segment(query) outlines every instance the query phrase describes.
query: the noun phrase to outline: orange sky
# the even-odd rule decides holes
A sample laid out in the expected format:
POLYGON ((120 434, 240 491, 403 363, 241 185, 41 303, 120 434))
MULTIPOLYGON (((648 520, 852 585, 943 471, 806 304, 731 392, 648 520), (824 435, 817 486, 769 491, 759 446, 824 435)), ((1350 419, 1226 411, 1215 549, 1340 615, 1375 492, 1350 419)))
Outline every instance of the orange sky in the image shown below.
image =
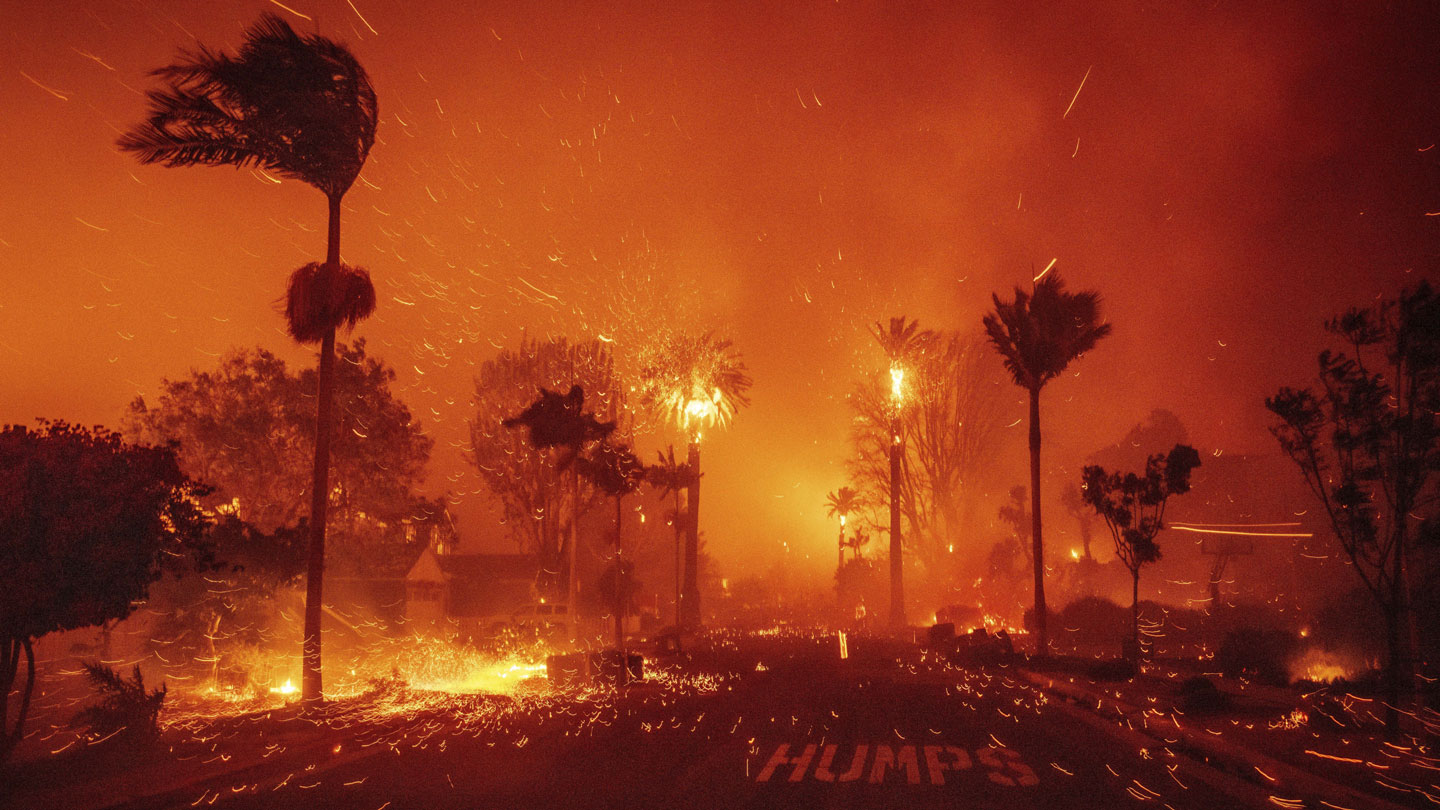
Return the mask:
POLYGON ((429 488, 456 494, 464 533, 485 534, 477 480, 461 457, 474 367, 525 330, 588 336, 635 325, 637 314, 729 333, 753 371, 753 405, 707 446, 704 527, 722 563, 737 566, 741 549, 772 557, 786 540, 819 569, 834 559, 822 494, 844 483, 845 391, 881 359, 864 326, 902 311, 933 327, 977 327, 993 291, 1006 292, 1054 259, 1071 286, 1099 289, 1115 333, 1046 394, 1047 431, 1058 464, 1112 442, 1156 406, 1178 412, 1201 451, 1273 451, 1261 399, 1312 369, 1322 317, 1435 273, 1440 215, 1440 22, 1432 4, 1179 2, 969 3, 406 3, 382 0, 294 0, 296 16, 262 0, 195 2, 10 3, 0 16, 0 423, 51 417, 115 425, 126 402, 238 345, 262 345, 297 363, 311 362, 285 335, 274 305, 292 268, 323 256, 324 199, 314 189, 240 170, 142 167, 112 146, 119 130, 141 120, 146 73, 196 41, 233 49, 242 29, 267 9, 351 44, 378 88, 384 122, 362 182, 346 198, 343 255, 374 275, 381 309, 357 331, 398 370, 401 394, 437 441, 429 488))

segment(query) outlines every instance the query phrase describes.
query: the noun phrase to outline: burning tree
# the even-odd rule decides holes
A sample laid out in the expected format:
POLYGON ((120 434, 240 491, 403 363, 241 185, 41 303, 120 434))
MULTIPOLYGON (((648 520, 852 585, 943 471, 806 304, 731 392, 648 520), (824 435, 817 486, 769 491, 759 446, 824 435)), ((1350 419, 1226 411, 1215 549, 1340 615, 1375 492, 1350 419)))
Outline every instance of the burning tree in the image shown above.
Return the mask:
POLYGON ((640 389, 642 404, 684 432, 689 440, 688 465, 691 471, 687 497, 685 568, 681 604, 682 625, 695 626, 700 622, 698 571, 699 543, 698 519, 700 478, 700 443, 705 429, 726 426, 739 409, 750 404, 746 393, 752 384, 744 362, 729 340, 717 339, 710 332, 698 337, 677 333, 662 341, 642 358, 640 389))
POLYGON ((1029 392, 1029 434, 1033 533, 1034 612, 1037 626, 1037 654, 1048 655, 1048 627, 1044 588, 1044 564, 1041 499, 1041 436, 1039 399, 1041 390, 1074 360, 1092 348, 1111 331, 1111 326, 1100 322, 1098 294, 1092 291, 1072 293, 1066 291, 1057 272, 1036 281, 1030 293, 1016 287, 1014 301, 1004 302, 993 294, 994 311, 982 319, 988 335, 1016 384, 1029 392))
POLYGON ((280 17, 267 13, 245 33, 245 43, 235 57, 202 47, 154 73, 165 80, 166 88, 149 92, 150 118, 118 140, 119 148, 137 154, 142 163, 161 163, 169 167, 200 165, 256 166, 311 185, 325 194, 329 205, 326 262, 308 264, 293 272, 287 290, 285 315, 290 334, 300 343, 320 343, 316 421, 305 620, 303 698, 310 703, 321 699, 321 616, 327 520, 330 424, 332 420, 335 334, 338 327, 351 328, 374 312, 376 300, 368 272, 341 263, 340 216, 342 199, 358 177, 374 141, 378 117, 377 98, 366 71, 347 47, 319 35, 300 36, 280 17))
POLYGON ((624 393, 615 375, 612 356, 605 343, 595 340, 572 344, 562 337, 541 342, 526 338, 513 350, 505 350, 483 364, 475 377, 475 415, 470 424, 471 458, 483 483, 498 502, 509 534, 523 550, 535 554, 540 564, 542 593, 553 591, 567 569, 565 559, 572 540, 579 536, 575 518, 585 516, 602 498, 593 488, 581 488, 563 473, 556 455, 531 444, 523 433, 503 428, 504 420, 528 407, 541 388, 560 390, 576 385, 617 414, 624 411, 624 393))
MULTIPOLYGON (((978 488, 964 485, 978 479, 986 459, 994 452, 1004 405, 999 364, 985 349, 979 334, 945 333, 934 336, 927 351, 913 359, 903 377, 907 406, 900 412, 901 464, 899 503, 907 529, 901 534, 909 550, 932 573, 943 571, 977 498, 978 488)), ((850 439, 854 452, 847 467, 857 491, 857 507, 862 515, 869 513, 865 506, 888 502, 890 450, 893 445, 891 425, 892 381, 888 374, 878 373, 856 387, 847 401, 855 415, 850 439)), ((884 531, 884 526, 870 517, 871 531, 884 531)))
POLYGON ((47 633, 97 625, 127 617, 165 570, 177 570, 188 561, 205 568, 211 559, 203 539, 208 522, 197 500, 205 491, 184 475, 171 448, 125 444, 119 435, 101 428, 87 429, 58 422, 42 422, 38 430, 9 425, 0 430, 0 567, 9 574, 0 595, 0 763, 8 756, 22 737, 35 680, 33 641, 47 633), (14 725, 9 723, 10 692, 19 692, 20 702, 14 725), (24 689, 13 689, 22 656, 27 663, 24 689))
POLYGON ((1419 286, 1365 308, 1354 308, 1326 323, 1327 330, 1346 345, 1347 350, 1323 350, 1318 357, 1320 392, 1284 387, 1265 405, 1279 420, 1271 430, 1319 500, 1348 558, 1384 616, 1387 650, 1387 723, 1395 730, 1400 697, 1413 678, 1411 655, 1412 614, 1411 571, 1438 538, 1436 474, 1440 469, 1440 298, 1426 281, 1419 286))
POLYGON ((1197 451, 1188 445, 1177 444, 1166 454, 1155 454, 1148 457, 1143 474, 1110 472, 1097 465, 1087 465, 1082 471, 1083 498, 1103 520, 1111 532, 1117 556, 1132 575, 1132 638, 1128 657, 1139 657, 1139 637, 1138 583, 1142 565, 1160 560, 1161 552, 1154 539, 1164 527, 1164 514, 1169 497, 1189 492, 1191 472, 1201 464, 1197 451))

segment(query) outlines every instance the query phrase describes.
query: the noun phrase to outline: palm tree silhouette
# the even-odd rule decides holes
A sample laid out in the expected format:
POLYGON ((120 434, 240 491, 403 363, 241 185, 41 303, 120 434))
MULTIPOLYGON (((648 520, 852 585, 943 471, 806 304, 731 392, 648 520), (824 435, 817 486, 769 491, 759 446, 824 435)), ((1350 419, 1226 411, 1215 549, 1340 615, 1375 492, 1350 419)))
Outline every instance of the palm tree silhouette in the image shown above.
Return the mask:
POLYGON ((1031 475, 1032 560, 1034 576, 1034 612, 1037 631, 1037 654, 1048 655, 1047 612, 1045 599, 1040 480, 1040 456, 1041 440, 1039 399, 1042 388, 1062 372, 1072 361, 1091 349, 1112 330, 1110 325, 1100 322, 1098 293, 1091 291, 1072 293, 1065 291, 1060 275, 1052 272, 1034 284, 1031 294, 1017 287, 1013 302, 1004 302, 996 295, 991 295, 996 309, 982 320, 988 336, 1002 358, 1015 383, 1029 392, 1029 439, 1031 475))
POLYGON ((892 381, 892 404, 890 416, 890 552, 891 598, 889 623, 893 627, 902 627, 907 624, 904 602, 900 489, 902 459, 904 454, 901 415, 906 367, 922 354, 936 337, 932 330, 920 330, 917 321, 900 316, 890 318, 887 326, 878 322, 872 325, 871 331, 888 359, 892 381))
MULTIPOLYGON (((587 478, 599 490, 615 500, 615 519, 614 558, 612 568, 614 575, 613 607, 616 648, 624 654, 625 650, 623 625, 633 595, 630 588, 633 565, 624 559, 622 540, 624 496, 637 492, 647 470, 628 446, 602 439, 588 457, 580 457, 576 462, 581 475, 587 478)), ((628 667, 622 663, 620 677, 622 684, 628 677, 628 667)))
POLYGON ((328 203, 327 261, 305 265, 292 274, 285 299, 288 332, 300 343, 320 343, 314 471, 313 475, 303 663, 303 699, 310 703, 321 699, 321 631, 330 436, 332 425, 335 332, 341 325, 349 329, 375 311, 375 292, 365 270, 342 265, 340 253, 340 208, 342 198, 356 180, 374 142, 378 116, 376 94, 364 69, 346 46, 318 35, 300 36, 280 17, 266 12, 245 34, 245 41, 235 56, 202 47, 153 72, 166 86, 148 93, 149 118, 117 140, 120 149, 136 154, 141 163, 179 167, 197 165, 255 166, 310 185, 325 193, 328 203))
POLYGON ((726 425, 739 409, 750 404, 746 393, 752 384, 744 362, 729 340, 717 339, 710 332, 698 337, 680 334, 661 342, 646 359, 640 373, 641 402, 688 435, 688 463, 691 473, 687 494, 687 508, 684 582, 681 599, 682 626, 697 627, 701 617, 698 584, 698 521, 700 476, 700 442, 705 428, 726 425))
POLYGON ((845 525, 848 515, 856 511, 857 507, 858 494, 852 487, 842 486, 837 490, 827 494, 827 517, 838 517, 840 521, 840 528, 837 546, 838 550, 838 558, 837 573, 844 564, 843 554, 845 546, 845 525))
POLYGON ((688 464, 680 464, 676 459, 673 445, 669 445, 665 452, 657 452, 658 463, 645 468, 645 481, 659 490, 662 498, 668 495, 673 498, 673 509, 670 518, 675 535, 675 628, 682 625, 681 604, 681 581, 682 567, 681 550, 683 537, 688 537, 686 526, 688 516, 682 511, 680 500, 680 490, 687 490, 693 485, 692 470, 688 464))

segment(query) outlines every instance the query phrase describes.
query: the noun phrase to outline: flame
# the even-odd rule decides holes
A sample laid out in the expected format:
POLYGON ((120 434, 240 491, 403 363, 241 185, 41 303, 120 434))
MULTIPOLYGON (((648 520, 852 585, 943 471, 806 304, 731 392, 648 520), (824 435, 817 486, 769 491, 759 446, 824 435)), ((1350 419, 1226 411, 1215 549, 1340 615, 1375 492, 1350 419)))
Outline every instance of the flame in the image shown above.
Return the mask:
POLYGON ((890 373, 892 384, 892 396, 897 403, 903 400, 903 385, 905 373, 903 367, 893 364, 890 368, 890 373))
POLYGON ((291 695, 296 693, 300 690, 293 683, 292 679, 287 678, 281 686, 269 688, 269 692, 273 694, 286 695, 291 695))

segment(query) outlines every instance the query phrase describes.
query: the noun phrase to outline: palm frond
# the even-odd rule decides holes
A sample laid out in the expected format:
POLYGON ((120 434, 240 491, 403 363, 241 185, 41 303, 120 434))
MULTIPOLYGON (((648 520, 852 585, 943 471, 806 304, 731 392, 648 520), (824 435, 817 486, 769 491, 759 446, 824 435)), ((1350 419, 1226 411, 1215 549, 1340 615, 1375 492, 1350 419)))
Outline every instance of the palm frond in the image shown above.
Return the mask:
POLYGON ((320 342, 330 330, 342 328, 349 330, 374 312, 376 305, 375 291, 368 272, 362 268, 311 262, 293 272, 289 281, 285 302, 285 315, 288 333, 300 343, 320 342))
POLYGON ((1111 325, 1100 322, 1100 297, 1095 291, 1067 292, 1058 273, 1052 273, 1035 285, 1031 294, 1017 287, 1014 300, 1007 302, 993 295, 994 311, 983 318, 986 334, 1017 384, 1034 392, 1064 371, 1070 362, 1087 352, 1111 332, 1111 325))
POLYGON ((118 139, 120 149, 135 153, 142 162, 171 166, 210 165, 258 166, 314 186, 333 198, 343 195, 355 181, 372 145, 379 116, 375 92, 363 67, 343 45, 317 35, 301 36, 276 15, 267 13, 245 33, 245 42, 235 57, 206 49, 184 52, 176 63, 153 71, 167 86, 148 94, 150 118, 118 139))

